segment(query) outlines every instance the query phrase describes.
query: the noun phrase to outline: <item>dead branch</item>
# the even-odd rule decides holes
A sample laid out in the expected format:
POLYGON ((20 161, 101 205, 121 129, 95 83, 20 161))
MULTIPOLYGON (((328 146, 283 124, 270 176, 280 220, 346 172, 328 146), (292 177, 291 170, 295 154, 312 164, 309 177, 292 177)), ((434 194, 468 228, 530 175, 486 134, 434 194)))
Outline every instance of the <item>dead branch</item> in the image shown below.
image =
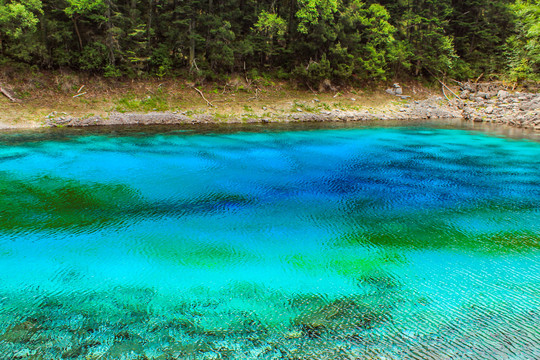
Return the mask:
POLYGON ((221 94, 222 95, 225 93, 228 85, 228 83, 224 85, 223 90, 221 94))
POLYGON ((197 88, 194 86, 192 86, 193 89, 197 91, 202 98, 206 101, 207 105, 211 107, 215 107, 210 101, 206 99, 206 98, 202 92, 202 91, 197 88))
POLYGON ((257 87, 255 91, 255 96, 248 99, 248 101, 254 100, 259 98, 259 91, 260 91, 258 87, 257 87))
POLYGON ((441 86, 442 90, 442 92, 444 96, 449 103, 451 103, 451 101, 448 97, 445 92, 445 87, 443 86, 441 86))
POLYGON ((443 90, 443 93, 445 97, 446 97, 448 101, 450 101, 446 95, 444 91, 444 87, 445 88, 451 92, 459 101, 462 101, 460 97, 453 91, 442 81, 439 78, 435 77, 436 80, 439 81, 442 86, 443 90))
POLYGON ((6 88, 4 88, 0 83, 0 92, 5 96, 12 102, 18 103, 22 102, 22 101, 14 96, 13 93, 6 88))
POLYGON ((80 93, 73 96, 73 98, 77 98, 77 97, 85 95, 87 92, 82 92, 84 93, 80 93))

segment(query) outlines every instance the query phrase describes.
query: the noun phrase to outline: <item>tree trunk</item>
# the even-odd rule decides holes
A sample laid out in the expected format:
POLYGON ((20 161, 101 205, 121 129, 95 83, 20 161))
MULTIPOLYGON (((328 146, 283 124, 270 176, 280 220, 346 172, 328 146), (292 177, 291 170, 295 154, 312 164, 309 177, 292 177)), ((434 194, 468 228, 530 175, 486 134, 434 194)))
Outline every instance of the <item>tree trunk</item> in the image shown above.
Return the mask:
POLYGON ((105 15, 106 15, 107 20, 106 24, 107 34, 107 45, 109 52, 109 63, 114 66, 115 64, 114 44, 114 40, 112 34, 111 13, 111 4, 110 0, 106 2, 107 7, 105 15))
POLYGON ((82 39, 79 30, 77 22, 77 17, 73 17, 72 19, 73 21, 75 30, 78 38, 79 46, 80 51, 82 52, 83 46, 82 39))
POLYGON ((147 50, 150 51, 151 45, 151 37, 152 21, 153 13, 154 1, 152 0, 149 1, 148 17, 147 36, 147 50))
POLYGON ((195 25, 193 20, 190 20, 189 27, 190 44, 189 49, 189 59, 190 69, 192 69, 196 67, 195 60, 195 44, 194 31, 194 27, 195 25))

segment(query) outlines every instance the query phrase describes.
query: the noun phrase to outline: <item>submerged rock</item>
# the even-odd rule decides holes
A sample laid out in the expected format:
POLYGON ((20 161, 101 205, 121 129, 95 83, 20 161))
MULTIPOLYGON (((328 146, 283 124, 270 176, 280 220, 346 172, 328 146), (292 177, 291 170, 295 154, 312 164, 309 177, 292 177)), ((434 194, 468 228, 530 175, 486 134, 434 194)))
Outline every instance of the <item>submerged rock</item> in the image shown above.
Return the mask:
POLYGON ((300 328, 304 335, 310 338, 318 338, 325 332, 341 332, 353 330, 371 329, 373 327, 388 320, 390 316, 389 310, 384 306, 377 304, 371 304, 360 298, 344 298, 335 300, 318 307, 311 311, 307 311, 303 314, 297 317, 293 322, 294 325, 300 328))
POLYGON ((120 342, 116 342, 109 350, 106 355, 114 359, 124 358, 135 355, 137 356, 144 355, 144 349, 141 341, 137 340, 129 339, 131 340, 125 340, 120 342))
POLYGON ((4 334, 0 336, 0 341, 10 342, 17 343, 24 343, 29 342, 32 337, 41 327, 38 323, 36 319, 29 318, 23 322, 15 325, 9 328, 4 334))

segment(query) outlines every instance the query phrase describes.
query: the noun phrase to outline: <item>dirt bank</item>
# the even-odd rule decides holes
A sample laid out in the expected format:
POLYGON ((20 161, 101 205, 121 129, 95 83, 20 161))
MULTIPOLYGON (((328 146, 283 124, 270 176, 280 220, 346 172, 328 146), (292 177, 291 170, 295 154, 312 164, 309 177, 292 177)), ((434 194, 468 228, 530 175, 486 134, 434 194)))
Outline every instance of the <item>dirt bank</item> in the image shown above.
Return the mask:
POLYGON ((113 82, 106 79, 82 78, 72 75, 50 75, 39 78, 13 80, 11 90, 23 100, 15 104, 4 98, 0 98, 0 129, 118 125, 201 124, 207 123, 338 122, 456 118, 477 122, 486 122, 540 130, 540 94, 533 92, 518 92, 496 84, 456 84, 443 95, 439 89, 431 89, 416 83, 396 84, 385 92, 384 88, 366 89, 343 88, 324 93, 299 90, 287 83, 267 82, 251 82, 236 78, 225 84, 196 84, 172 79, 129 82, 113 82))

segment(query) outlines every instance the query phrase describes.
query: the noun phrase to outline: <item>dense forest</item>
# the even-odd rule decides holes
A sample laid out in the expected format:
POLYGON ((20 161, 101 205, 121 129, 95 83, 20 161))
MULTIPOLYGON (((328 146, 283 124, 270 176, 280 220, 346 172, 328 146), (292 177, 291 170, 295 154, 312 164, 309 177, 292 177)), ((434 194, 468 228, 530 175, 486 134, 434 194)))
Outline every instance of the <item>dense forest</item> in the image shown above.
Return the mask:
POLYGON ((114 77, 167 76, 181 74, 193 74, 215 80, 234 72, 244 72, 249 76, 269 76, 297 79, 309 85, 320 83, 324 78, 339 81, 366 81, 402 77, 448 76, 456 78, 471 78, 481 75, 517 80, 528 79, 538 80, 540 70, 540 0, 534 0, 256 0, 0 0, 0 62, 7 64, 24 64, 39 69, 67 68, 114 77))

